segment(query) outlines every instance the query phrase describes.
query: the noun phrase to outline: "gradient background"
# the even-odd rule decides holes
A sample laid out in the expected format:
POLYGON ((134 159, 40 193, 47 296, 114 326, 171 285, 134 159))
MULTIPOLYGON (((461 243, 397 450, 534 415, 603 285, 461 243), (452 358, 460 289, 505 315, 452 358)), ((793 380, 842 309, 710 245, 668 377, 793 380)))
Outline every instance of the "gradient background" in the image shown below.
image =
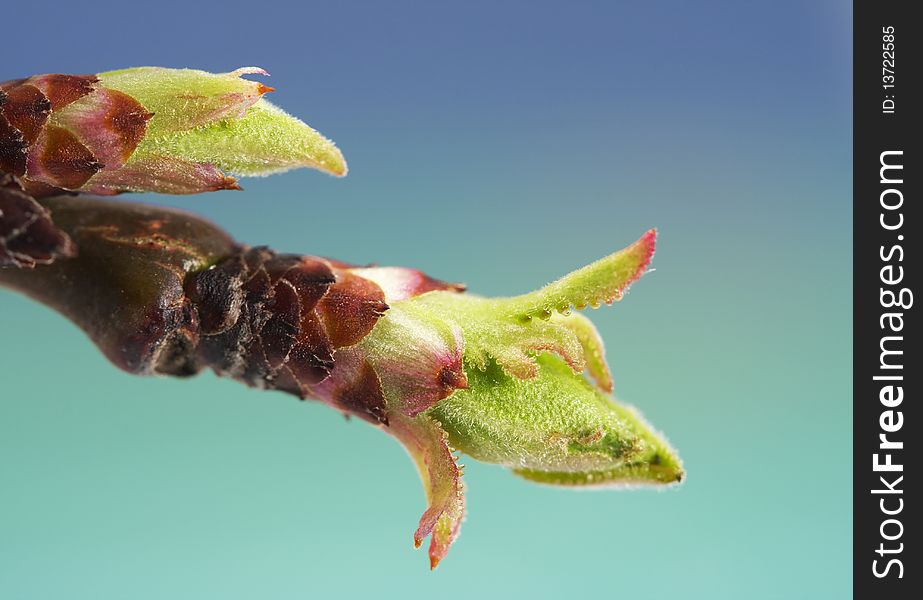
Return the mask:
POLYGON ((654 268, 620 305, 591 314, 606 340, 620 398, 637 405, 670 438, 685 460, 689 480, 676 490, 579 493, 527 484, 500 468, 467 461, 468 515, 460 540, 435 574, 410 539, 425 503, 415 470, 396 441, 321 405, 255 391, 206 373, 190 381, 132 377, 113 369, 63 317, 0 290, 0 598, 224 599, 349 597, 458 598, 595 596, 618 598, 844 598, 851 590, 851 9, 848 2, 822 2, 465 2, 463 7, 420 3, 196 2, 136 4, 15 2, 5 7, 1 79, 46 72, 89 72, 148 64, 224 71, 254 63, 272 72, 273 100, 337 141, 352 166, 345 181, 307 171, 245 182, 246 191, 187 198, 147 197, 207 215, 247 242, 361 262, 412 265, 490 295, 521 293, 627 244, 653 225, 661 232, 654 268))

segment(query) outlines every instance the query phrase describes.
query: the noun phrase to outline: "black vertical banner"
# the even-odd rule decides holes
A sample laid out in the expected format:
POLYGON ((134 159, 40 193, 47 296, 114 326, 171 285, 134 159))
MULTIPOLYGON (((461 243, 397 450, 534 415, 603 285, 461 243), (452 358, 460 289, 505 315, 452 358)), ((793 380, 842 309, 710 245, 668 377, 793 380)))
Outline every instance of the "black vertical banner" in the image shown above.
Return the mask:
POLYGON ((920 51, 923 24, 911 16, 912 2, 857 0, 854 4, 853 84, 854 104, 854 261, 854 340, 854 487, 853 492, 854 524, 854 594, 856 598, 918 599, 923 589, 923 567, 909 557, 920 557, 921 534, 918 528, 921 498, 908 490, 921 488, 921 412, 915 405, 923 400, 923 363, 917 350, 921 344, 917 302, 923 302, 923 296, 916 297, 921 279, 919 210, 921 165, 919 113, 923 108, 919 91, 923 68, 920 51))

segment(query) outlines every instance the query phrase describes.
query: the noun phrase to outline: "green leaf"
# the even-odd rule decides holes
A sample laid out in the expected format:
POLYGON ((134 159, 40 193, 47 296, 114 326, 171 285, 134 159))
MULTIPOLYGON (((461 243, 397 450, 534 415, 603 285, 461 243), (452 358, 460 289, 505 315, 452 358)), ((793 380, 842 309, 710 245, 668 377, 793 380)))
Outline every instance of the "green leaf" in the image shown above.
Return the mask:
POLYGON ((439 422, 448 433, 451 446, 481 461, 498 464, 521 470, 523 475, 538 481, 576 485, 577 481, 601 483, 630 478, 640 481, 663 482, 663 473, 669 471, 670 482, 681 476, 681 469, 674 453, 661 437, 631 411, 619 406, 577 375, 559 357, 545 354, 538 357, 539 372, 536 377, 523 380, 508 375, 494 364, 485 371, 473 369, 468 372, 469 389, 458 390, 449 398, 439 403, 428 413, 439 422))
POLYGON ((229 73, 215 74, 193 69, 175 69, 156 67, 141 67, 101 73, 97 76, 103 87, 123 92, 137 100, 148 110, 155 114, 148 126, 148 134, 157 136, 170 132, 189 130, 220 119, 241 117, 249 107, 256 103, 264 93, 273 89, 260 83, 242 78, 244 74, 269 75, 264 70, 257 67, 245 67, 229 73))
POLYGON ((602 469, 593 469, 585 471, 553 471, 525 468, 515 468, 513 472, 524 478, 535 482, 559 486, 602 487, 628 487, 652 485, 667 485, 681 482, 685 477, 684 467, 675 450, 671 447, 662 434, 658 432, 632 407, 611 402, 609 409, 637 435, 640 442, 640 451, 631 459, 622 464, 602 469))
POLYGON ((332 142, 304 123, 263 99, 247 110, 243 117, 220 120, 192 130, 172 133, 157 137, 147 136, 137 149, 133 160, 144 160, 146 155, 168 156, 196 163, 212 164, 224 171, 241 176, 263 176, 300 167, 312 167, 341 177, 347 173, 346 163, 340 151, 332 142))

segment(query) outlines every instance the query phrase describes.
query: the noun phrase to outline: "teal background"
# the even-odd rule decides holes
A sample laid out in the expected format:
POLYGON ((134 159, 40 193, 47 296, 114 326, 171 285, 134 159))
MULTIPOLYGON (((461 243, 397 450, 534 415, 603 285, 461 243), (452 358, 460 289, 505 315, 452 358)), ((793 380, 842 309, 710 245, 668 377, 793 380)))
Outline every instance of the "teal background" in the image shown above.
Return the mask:
POLYGON ((410 539, 425 503, 415 470, 400 446, 386 435, 320 405, 257 391, 205 374, 188 381, 132 377, 111 367, 78 330, 55 313, 4 290, 0 295, 0 599, 391 598, 546 598, 586 595, 617 598, 844 598, 850 593, 851 509, 851 19, 849 2, 638 2, 264 3, 15 3, 5 7, 0 80, 42 72, 88 72, 146 64, 225 70, 256 63, 272 72, 273 100, 338 141, 352 168, 344 181, 305 171, 243 183, 247 191, 186 198, 145 197, 205 214, 247 242, 352 261, 415 266, 488 295, 521 293, 629 243, 653 225, 661 232, 654 268, 618 306, 590 314, 607 342, 619 397, 640 407, 684 457, 689 479, 674 491, 576 492, 532 485, 499 468, 466 460, 469 512, 460 539, 434 574, 410 539))

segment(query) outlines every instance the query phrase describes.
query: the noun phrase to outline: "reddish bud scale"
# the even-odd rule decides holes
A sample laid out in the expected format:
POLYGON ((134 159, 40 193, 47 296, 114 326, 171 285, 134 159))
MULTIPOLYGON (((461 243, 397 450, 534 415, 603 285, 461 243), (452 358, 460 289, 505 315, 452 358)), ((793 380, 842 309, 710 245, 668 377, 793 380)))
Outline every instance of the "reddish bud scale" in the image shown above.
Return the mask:
MULTIPOLYGON (((197 216, 171 209, 82 197, 68 198, 53 197, 41 202, 54 213, 55 222, 72 236, 80 252, 77 258, 56 261, 28 272, 16 268, 0 269, 0 283, 24 292, 61 312, 82 327, 114 365, 129 372, 191 375, 206 367, 255 387, 281 390, 303 398, 318 398, 340 410, 377 424, 389 423, 379 374, 354 346, 368 334, 388 308, 388 291, 397 291, 392 300, 436 289, 459 290, 458 286, 446 284, 406 268, 392 273, 386 285, 362 276, 366 269, 318 257, 278 254, 266 248, 242 248, 220 229, 197 216)), ((441 371, 432 377, 447 379, 441 371)))

